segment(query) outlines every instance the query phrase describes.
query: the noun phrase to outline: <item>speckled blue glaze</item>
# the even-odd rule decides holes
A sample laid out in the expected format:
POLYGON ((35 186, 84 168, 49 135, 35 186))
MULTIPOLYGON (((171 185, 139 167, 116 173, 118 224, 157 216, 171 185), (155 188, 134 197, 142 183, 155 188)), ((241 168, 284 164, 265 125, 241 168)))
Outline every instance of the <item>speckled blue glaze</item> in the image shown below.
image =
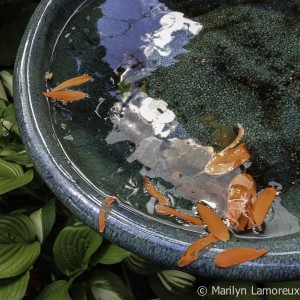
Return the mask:
MULTIPOLYGON (((93 229, 98 231, 98 215, 105 192, 92 184, 71 164, 67 155, 57 139, 53 127, 49 104, 39 92, 45 90, 44 74, 48 69, 52 48, 66 21, 80 5, 84 5, 84 1, 56 0, 44 0, 40 4, 30 22, 24 36, 17 56, 14 83, 15 102, 19 126, 25 146, 38 172, 56 195, 70 210, 93 229)), ((196 275, 222 279, 256 281, 275 281, 300 279, 300 261, 299 240, 298 235, 284 237, 273 240, 255 240, 255 246, 252 240, 239 241, 234 239, 226 243, 221 242, 211 249, 198 261, 183 269, 196 275), (221 269, 215 266, 212 259, 219 250, 238 246, 252 246, 269 249, 270 253, 261 259, 243 264, 227 269, 221 269)), ((177 228, 160 222, 154 218, 149 217, 124 204, 117 204, 112 211, 107 221, 107 225, 104 236, 111 241, 132 252, 170 268, 177 268, 177 261, 190 243, 200 237, 197 233, 190 232, 184 228, 177 228)), ((66 72, 64 68, 60 72, 66 72)))

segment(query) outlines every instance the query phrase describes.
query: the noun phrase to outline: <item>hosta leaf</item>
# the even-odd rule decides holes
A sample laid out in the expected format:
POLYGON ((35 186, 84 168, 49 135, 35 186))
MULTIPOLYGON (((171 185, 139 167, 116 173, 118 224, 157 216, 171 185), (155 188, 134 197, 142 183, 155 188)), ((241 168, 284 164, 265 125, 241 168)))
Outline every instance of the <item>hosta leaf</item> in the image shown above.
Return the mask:
POLYGON ((19 132, 16 119, 15 109, 13 104, 9 104, 6 108, 2 115, 4 121, 12 123, 11 124, 11 130, 18 134, 19 134, 19 132))
POLYGON ((216 299, 225 300, 232 300, 233 298, 237 299, 250 300, 262 300, 262 298, 256 295, 257 287, 254 283, 241 282, 225 281, 216 281, 208 288, 208 292, 206 298, 208 300, 218 300, 216 299))
POLYGON ((29 218, 21 214, 15 214, 11 215, 1 215, 0 222, 0 278, 6 278, 20 275, 28 270, 33 264, 37 258, 40 252, 40 243, 35 240, 35 230, 33 225, 29 218))
POLYGON ((187 300, 192 300, 200 298, 195 293, 195 286, 196 278, 192 275, 180 271, 174 270, 166 270, 158 273, 149 277, 149 281, 152 288, 156 295, 162 299, 167 299, 178 300, 183 298, 187 300))
POLYGON ((55 262, 57 266, 61 272, 68 276, 74 276, 78 274, 87 269, 89 261, 91 256, 97 249, 100 245, 102 241, 102 237, 97 233, 85 225, 81 224, 66 227, 60 232, 54 244, 54 250, 53 248, 55 262))
POLYGON ((162 266, 155 264, 140 257, 136 255, 133 254, 128 257, 124 259, 124 261, 127 267, 132 271, 138 274, 143 275, 148 275, 153 274, 157 272, 162 271, 164 268, 162 266))
POLYGON ((32 167, 32 163, 26 151, 25 150, 21 150, 23 151, 8 154, 8 155, 3 156, 2 151, 0 154, 5 160, 14 162, 18 164, 23 165, 27 167, 32 167))
POLYGON ((13 95, 13 75, 6 71, 1 71, 0 74, 0 78, 3 84, 3 85, 8 93, 8 94, 11 98, 13 95))
POLYGON ((91 290, 95 300, 129 300, 134 299, 132 294, 130 290, 126 286, 124 283, 117 275, 110 271, 106 270, 101 270, 101 272, 95 272, 91 277, 90 282, 91 286, 91 290))
POLYGON ((125 258, 131 255, 130 251, 125 250, 118 246, 114 244, 110 243, 106 243, 106 244, 101 245, 101 247, 96 251, 92 257, 91 261, 91 265, 95 266, 97 263, 106 264, 115 264, 120 262, 125 258))
POLYGON ((86 284, 85 282, 81 283, 76 282, 76 284, 73 284, 70 289, 69 292, 70 295, 72 300, 88 300, 87 290, 86 288, 86 284))
POLYGON ((9 281, 10 282, 2 283, 0 281, 0 299, 9 299, 20 300, 24 297, 29 279, 29 272, 28 270, 25 274, 20 277, 15 278, 9 281))
POLYGON ((45 205, 40 209, 31 214, 30 217, 35 227, 36 233, 39 240, 42 243, 47 236, 50 232, 54 224, 56 214, 55 213, 55 199, 52 199, 45 205))
POLYGON ((52 283, 45 288, 38 297, 37 300, 54 300, 52 299, 59 300, 72 300, 69 295, 68 292, 69 286, 70 288, 70 283, 64 280, 59 280, 52 283))

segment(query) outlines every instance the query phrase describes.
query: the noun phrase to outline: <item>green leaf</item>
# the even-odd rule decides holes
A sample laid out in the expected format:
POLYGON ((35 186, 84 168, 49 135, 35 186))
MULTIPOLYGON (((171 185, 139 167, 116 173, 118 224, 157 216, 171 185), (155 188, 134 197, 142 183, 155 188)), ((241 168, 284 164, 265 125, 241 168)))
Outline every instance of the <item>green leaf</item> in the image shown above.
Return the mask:
POLYGON ((33 171, 34 170, 30 169, 25 173, 24 173, 20 165, 5 160, 0 158, 0 195, 8 192, 14 189, 18 188, 27 184, 33 179, 33 171))
POLYGON ((0 282, 0 299, 12 299, 16 300, 23 299, 23 298, 25 294, 30 276, 29 277, 29 272, 28 270, 25 274, 20 277, 16 278, 15 278, 4 284, 0 282))
POLYGON ((86 287, 86 282, 80 283, 76 282, 76 284, 73 284, 70 289, 69 292, 70 295, 72 300, 88 300, 87 292, 86 287))
POLYGON ((51 300, 55 299, 56 300, 72 300, 69 295, 68 292, 68 290, 70 286, 70 282, 68 282, 64 280, 60 280, 56 281, 47 286, 37 298, 37 300, 51 300))
POLYGON ((1 215, 0 222, 0 278, 6 278, 20 275, 28 270, 36 260, 40 252, 40 243, 35 240, 35 230, 33 225, 29 218, 21 214, 14 214, 12 215, 1 215))
POLYGON ((135 273, 142 275, 148 275, 153 274, 157 272, 161 271, 165 268, 164 267, 153 263, 153 262, 148 261, 136 255, 133 254, 126 258, 125 258, 124 262, 129 269, 135 273))
POLYGON ((130 290, 129 290, 124 283, 117 275, 110 271, 106 270, 102 270, 92 274, 90 281, 91 287, 91 291, 93 295, 96 300, 129 300, 134 299, 132 294, 130 290))
POLYGON ((30 215, 30 218, 33 223, 35 227, 36 233, 39 240, 42 243, 50 232, 54 224, 55 220, 56 213, 55 210, 55 199, 52 199, 45 205, 40 209, 34 212, 30 215))
POLYGON ((2 115, 4 121, 11 123, 10 124, 10 129, 19 135, 19 132, 16 119, 16 115, 15 111, 14 104, 9 104, 4 111, 2 115))
POLYGON ((107 244, 102 244, 100 248, 95 252, 91 259, 91 265, 94 266, 98 263, 110 265, 108 264, 115 264, 120 262, 127 257, 131 255, 130 251, 125 250, 118 246, 114 244, 110 243, 105 243, 107 244))
POLYGON ((0 73, 0 77, 2 81, 3 85, 8 93, 8 94, 11 98, 13 95, 13 78, 12 74, 11 74, 7 71, 1 71, 0 73))
POLYGON ((81 224, 66 227, 60 232, 54 244, 54 250, 53 248, 55 262, 57 266, 61 272, 68 276, 75 276, 87 269, 91 255, 95 252, 100 245, 102 241, 102 237, 97 233, 85 225, 81 224))
POLYGON ((4 86, 1 80, 0 82, 0 108, 4 108, 6 107, 6 103, 8 100, 5 90, 4 86))
POLYGON ((263 284, 264 288, 262 289, 258 288, 257 290, 257 294, 266 296, 265 297, 265 299, 270 300, 298 300, 300 297, 299 298, 300 288, 300 281, 293 281, 289 282, 267 282, 263 284))
POLYGON ((27 167, 31 167, 33 166, 31 161, 29 157, 28 156, 27 152, 24 150, 23 150, 19 152, 12 152, 7 155, 3 154, 1 150, 0 154, 5 160, 14 162, 18 164, 23 165, 27 167))
POLYGON ((213 300, 217 299, 224 300, 232 300, 233 298, 238 299, 242 298, 244 300, 262 300, 262 298, 256 295, 257 287, 254 283, 241 282, 225 281, 216 281, 208 288, 208 292, 206 298, 204 299, 209 300, 213 300))
POLYGON ((196 278, 192 275, 180 271, 174 270, 166 270, 158 273, 149 277, 149 282, 151 287, 157 296, 162 299, 166 299, 178 300, 183 299, 190 300, 199 299, 199 296, 195 294, 195 286, 196 278))

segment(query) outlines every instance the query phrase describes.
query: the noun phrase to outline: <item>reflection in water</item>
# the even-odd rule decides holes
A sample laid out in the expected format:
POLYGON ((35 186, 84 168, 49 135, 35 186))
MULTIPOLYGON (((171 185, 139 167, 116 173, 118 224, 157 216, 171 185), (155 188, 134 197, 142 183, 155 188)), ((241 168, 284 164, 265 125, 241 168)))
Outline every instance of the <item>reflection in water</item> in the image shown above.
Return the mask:
MULTIPOLYGON (((146 94, 144 90, 136 84, 137 80, 148 76, 159 67, 166 68, 176 63, 176 55, 187 53, 184 47, 192 38, 201 32, 202 25, 184 17, 182 13, 170 11, 166 6, 154 0, 145 2, 136 0, 125 1, 117 0, 109 0, 100 6, 103 15, 98 22, 98 27, 101 37, 101 45, 106 48, 106 55, 104 60, 115 71, 122 71, 120 82, 130 84, 130 92, 120 96, 120 101, 113 106, 111 118, 113 129, 106 138, 108 145, 123 141, 129 141, 135 144, 135 151, 127 158, 128 162, 138 161, 144 165, 140 174, 153 178, 162 178, 173 185, 172 189, 167 191, 177 197, 181 197, 193 201, 206 200, 223 215, 226 208, 226 198, 229 182, 240 170, 235 170, 225 175, 219 176, 212 176, 202 172, 210 157, 208 152, 199 148, 201 142, 187 133, 183 125, 179 123, 174 112, 168 109, 168 105, 163 99, 155 99, 146 94)), ((267 226, 265 233, 267 237, 277 236, 300 231, 299 220, 281 206, 278 197, 266 222, 267 226)))

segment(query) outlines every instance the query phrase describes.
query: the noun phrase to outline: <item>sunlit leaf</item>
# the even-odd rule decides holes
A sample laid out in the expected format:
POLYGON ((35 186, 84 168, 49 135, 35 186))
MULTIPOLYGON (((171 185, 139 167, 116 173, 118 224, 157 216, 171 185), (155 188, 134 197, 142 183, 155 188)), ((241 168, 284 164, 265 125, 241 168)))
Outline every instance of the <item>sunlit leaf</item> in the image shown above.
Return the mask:
POLYGON ((10 281, 4 283, 0 282, 0 299, 7 299, 20 300, 24 297, 29 279, 29 272, 28 270, 25 274, 20 277, 15 278, 10 280, 10 281))
POLYGON ((33 179, 33 171, 34 170, 30 169, 25 173, 24 174, 23 170, 20 165, 5 160, 0 158, 0 195, 8 192, 14 189, 18 188, 27 184, 33 179))
POLYGON ((37 258, 40 252, 40 243, 35 240, 35 229, 30 219, 24 215, 20 214, 15 214, 11 215, 1 215, 0 222, 0 278, 6 278, 19 275, 27 271, 33 264, 37 258))
POLYGON ((125 250, 118 246, 114 244, 110 243, 106 243, 106 244, 101 245, 101 247, 96 251, 92 257, 91 262, 93 266, 97 264, 97 263, 106 264, 113 264, 121 262, 121 261, 132 254, 129 251, 125 250))
POLYGON ((81 224, 66 227, 60 232, 54 244, 54 259, 57 266, 61 272, 68 276, 75 276, 87 269, 91 255, 95 252, 100 245, 102 241, 102 237, 97 233, 85 225, 81 224))
POLYGON ((0 74, 0 78, 7 92, 8 96, 12 97, 13 95, 13 78, 12 74, 11 74, 7 71, 1 71, 0 74))
POLYGON ((52 199, 45 205, 40 209, 34 212, 30 215, 30 219, 31 219, 35 227, 36 233, 39 240, 42 243, 47 236, 50 232, 54 223, 56 214, 55 213, 55 201, 56 200, 52 199))
POLYGON ((124 283, 117 275, 110 271, 106 270, 101 270, 101 271, 93 273, 90 280, 91 290, 95 300, 134 300, 133 296, 131 292, 124 283))
POLYGON ((45 288, 37 298, 37 300, 72 300, 69 295, 68 292, 69 286, 70 288, 70 283, 64 280, 59 280, 52 283, 45 288))
POLYGON ((27 167, 31 167, 33 166, 31 161, 26 151, 25 150, 21 150, 23 151, 11 153, 8 155, 3 155, 2 151, 1 150, 0 154, 5 160, 14 162, 27 167))
POLYGON ((161 271, 165 268, 152 262, 146 260, 136 255, 133 254, 128 257, 124 259, 124 261, 127 267, 132 271, 138 274, 143 275, 148 275, 153 274, 157 272, 161 271))

